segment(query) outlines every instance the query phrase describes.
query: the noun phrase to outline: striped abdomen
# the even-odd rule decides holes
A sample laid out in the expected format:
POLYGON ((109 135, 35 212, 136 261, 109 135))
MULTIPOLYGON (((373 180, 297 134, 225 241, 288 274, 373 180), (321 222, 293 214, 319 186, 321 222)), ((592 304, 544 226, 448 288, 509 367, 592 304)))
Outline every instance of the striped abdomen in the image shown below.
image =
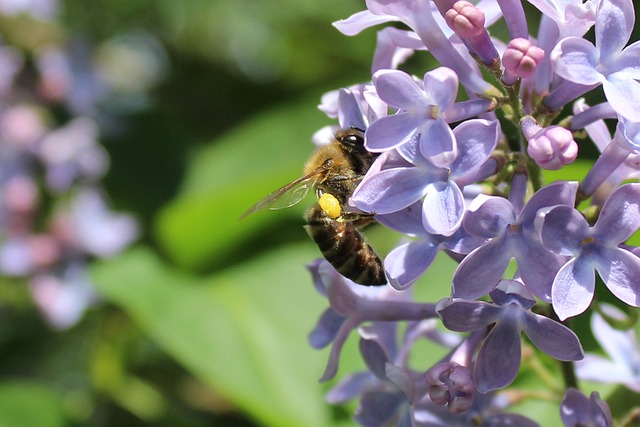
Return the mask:
POLYGON ((367 243, 352 222, 335 220, 328 218, 319 206, 315 205, 308 211, 306 230, 320 249, 325 258, 338 272, 356 283, 367 286, 379 286, 387 283, 381 260, 367 243))

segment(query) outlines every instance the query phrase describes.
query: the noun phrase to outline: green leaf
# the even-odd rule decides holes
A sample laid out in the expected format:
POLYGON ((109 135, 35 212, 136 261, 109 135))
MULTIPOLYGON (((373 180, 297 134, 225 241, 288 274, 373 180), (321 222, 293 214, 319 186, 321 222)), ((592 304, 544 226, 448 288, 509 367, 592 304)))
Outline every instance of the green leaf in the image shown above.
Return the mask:
POLYGON ((307 337, 327 303, 313 288, 310 276, 303 266, 315 258, 317 253, 310 244, 303 247, 293 246, 276 251, 237 268, 207 278, 193 277, 168 268, 148 249, 136 249, 94 267, 94 278, 100 291, 107 297, 124 308, 137 323, 171 355, 205 383, 238 405, 265 425, 283 427, 292 426, 326 427, 329 423, 328 408, 323 399, 324 388, 317 383, 326 362, 326 353, 313 350, 307 343, 307 337))
MULTIPOLYGON (((322 115, 316 110, 317 98, 292 103, 259 116, 203 148, 194 154, 178 197, 161 211, 155 226, 156 235, 160 244, 171 259, 182 267, 193 269, 202 269, 214 263, 221 264, 232 258, 229 254, 242 248, 243 243, 263 230, 276 228, 283 220, 297 217, 300 225, 303 211, 307 205, 304 201, 294 208, 273 212, 260 212, 238 222, 240 215, 257 201, 272 191, 299 177, 304 163, 315 148, 310 140, 313 133, 322 125, 322 115)), ((306 235, 301 231, 300 236, 306 235)))
POLYGON ((0 383, 0 426, 9 427, 35 426, 42 427, 59 427, 67 425, 64 417, 59 395, 52 389, 44 385, 31 382, 12 381, 0 383))

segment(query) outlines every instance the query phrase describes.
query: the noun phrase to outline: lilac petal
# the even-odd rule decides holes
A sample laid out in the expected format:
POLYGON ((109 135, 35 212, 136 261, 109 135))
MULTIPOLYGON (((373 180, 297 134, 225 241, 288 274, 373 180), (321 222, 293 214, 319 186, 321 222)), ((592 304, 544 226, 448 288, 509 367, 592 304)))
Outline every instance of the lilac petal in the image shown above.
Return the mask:
POLYGON ((442 182, 438 182, 430 186, 423 203, 423 223, 428 233, 441 235, 450 236, 461 226, 463 217, 465 210, 464 198, 462 192, 454 182, 450 181, 446 183, 442 182))
POLYGON ((384 261, 384 266, 391 285, 396 289, 400 290, 409 286, 419 278, 427 269, 433 261, 438 250, 438 242, 429 238, 424 238, 400 246, 391 251, 386 257, 384 261))
POLYGON ((335 377, 338 370, 341 351, 351 331, 357 326, 360 321, 359 319, 347 318, 338 332, 333 342, 325 370, 318 382, 325 382, 335 377))
POLYGON ((378 152, 389 150, 397 147, 410 141, 412 137, 415 133, 419 122, 413 117, 406 113, 398 113, 398 114, 382 117, 372 123, 366 131, 366 139, 365 146, 369 151, 378 152))
POLYGON ((625 249, 617 248, 602 248, 602 257, 598 257, 596 267, 599 274, 608 288, 617 298, 626 303, 635 307, 640 306, 640 283, 637 282, 640 275, 640 258, 625 249))
POLYGON ((589 412, 591 420, 593 420, 593 425, 600 427, 612 427, 613 423, 611 411, 607 403, 601 399, 598 392, 592 392, 589 398, 589 412))
POLYGON ((406 402, 406 398, 403 393, 398 392, 394 393, 388 392, 368 392, 363 395, 353 418, 359 425, 367 427, 382 427, 388 425, 393 425, 392 421, 397 417, 397 413, 402 404, 406 402))
POLYGON ((581 258, 574 258, 565 264, 559 271, 554 281, 552 289, 552 302, 554 310, 557 314, 560 320, 580 314, 586 310, 592 301, 595 287, 595 273, 592 265, 586 262, 581 258))
POLYGON ((361 354, 370 372, 374 374, 379 379, 386 380, 386 373, 385 364, 389 361, 389 357, 381 346, 377 342, 373 340, 361 339, 359 345, 361 354))
POLYGON ((457 94, 459 81, 457 75, 452 69, 445 67, 440 67, 426 73, 424 76, 424 87, 430 97, 430 101, 444 110, 454 103, 457 94))
MULTIPOLYGON (((377 36, 376 47, 372 63, 372 74, 383 69, 397 69, 399 65, 406 61, 409 57, 413 55, 414 50, 408 48, 400 47, 393 38, 393 34, 402 30, 390 27, 388 27, 378 31, 377 36)), ((402 33, 408 33, 406 30, 402 33)))
POLYGON ((472 172, 487 160, 497 145, 498 139, 501 133, 498 120, 492 121, 473 119, 462 123, 456 127, 453 131, 458 147, 458 156, 451 165, 451 171, 452 179, 463 177, 472 172))
POLYGON ((397 20, 395 17, 386 15, 375 15, 368 10, 364 10, 353 14, 347 19, 337 21, 332 24, 335 27, 342 33, 348 36, 356 35, 365 29, 375 25, 397 20))
POLYGON ((628 239, 640 226, 640 184, 628 184, 620 187, 610 195, 603 207, 594 229, 595 234, 604 242, 616 245, 628 239))
POLYGON ((425 233, 424 227, 422 223, 422 201, 417 201, 417 202, 407 207, 395 212, 388 214, 380 214, 376 215, 376 221, 385 226, 392 229, 411 236, 423 236, 425 233))
POLYGON ((561 181, 557 181, 542 188, 536 192, 523 208, 519 216, 518 223, 526 227, 531 227, 540 209, 553 206, 560 205, 573 206, 577 192, 578 186, 578 182, 574 181, 569 182, 561 181))
POLYGON ((338 114, 339 123, 342 128, 347 128, 354 127, 358 129, 366 129, 367 127, 359 103, 354 93, 345 89, 339 89, 338 104, 339 105, 338 114))
POLYGON ((492 238, 502 234, 507 226, 516 222, 515 212, 511 203, 506 199, 502 197, 482 195, 482 194, 475 198, 469 207, 467 214, 463 220, 463 224, 466 231, 473 235, 484 238, 492 238))
POLYGON ((379 70, 374 74, 372 79, 378 94, 381 99, 391 106, 402 109, 411 110, 422 107, 423 109, 427 107, 428 103, 424 93, 413 78, 404 71, 396 70, 379 70))
POLYGON ((551 302, 551 292, 553 281, 557 273, 564 263, 565 259, 546 250, 542 245, 540 241, 532 238, 523 238, 514 240, 514 250, 519 272, 522 279, 528 290, 543 301, 551 302))
POLYGON ((629 78, 636 80, 640 80, 640 67, 638 67, 638 59, 640 56, 640 41, 637 41, 626 47, 615 60, 615 69, 624 73, 629 78))
POLYGON ((511 384, 517 375, 520 366, 521 358, 521 344, 520 329, 516 322, 505 321, 496 324, 484 341, 477 357, 474 371, 477 388, 479 392, 484 393, 503 388, 511 384))
POLYGON ((511 259, 511 251, 505 249, 505 239, 501 238, 496 238, 470 253, 459 265, 453 277, 453 296, 457 298, 467 298, 472 299, 482 297, 495 288, 495 287, 501 279, 511 259))
POLYGON ((633 30, 635 19, 634 7, 632 0, 607 0, 599 2, 598 6, 595 30, 596 36, 596 45, 598 48, 602 62, 608 62, 609 58, 616 55, 623 49, 630 37, 633 30))
POLYGON ((526 312, 524 317, 523 330, 536 347, 545 353, 559 360, 566 361, 574 361, 583 359, 584 355, 579 339, 573 331, 565 326, 546 317, 529 312, 526 312))
POLYGON ((569 388, 565 394, 564 398, 561 404, 561 416, 564 426, 568 426, 589 425, 588 413, 587 409, 589 405, 588 400, 583 394, 573 388, 569 388))
POLYGON ((631 121, 636 122, 640 121, 640 83, 632 78, 631 79, 624 70, 620 72, 609 74, 603 84, 603 89, 607 100, 618 114, 631 121))
POLYGON ((551 55, 556 67, 556 73, 562 77, 574 83, 585 85, 593 85, 603 82, 603 75, 596 69, 599 58, 599 54, 595 47, 587 40, 577 37, 569 37, 560 41, 553 50, 551 55))
POLYGON ((553 252, 560 255, 569 256, 574 255, 580 252, 580 247, 582 240, 589 236, 590 228, 583 216, 576 210, 567 206, 559 206, 554 208, 544 215, 544 221, 540 233, 541 240, 544 247, 553 252))
POLYGON ((326 346, 334 340, 340 328, 346 319, 346 317, 341 316, 331 308, 325 310, 317 324, 309 336, 309 342, 312 347, 316 349, 324 348, 326 346))
POLYGON ((448 167, 454 161, 457 156, 458 152, 455 136, 447 123, 443 119, 439 118, 433 121, 428 121, 429 125, 426 129, 421 128, 422 132, 420 136, 419 147, 421 154, 434 165, 441 168, 448 167))
POLYGON ((325 397, 325 402, 332 404, 342 404, 358 397, 367 386, 375 381, 374 377, 372 376, 370 372, 366 371, 367 372, 359 372, 348 376, 343 379, 334 387, 329 391, 325 397))
POLYGON ((493 304, 480 301, 455 300, 452 302, 446 303, 444 307, 438 309, 438 313, 442 319, 444 325, 447 329, 458 332, 468 332, 477 330, 494 323, 499 319, 503 309, 493 304))
POLYGON ((366 212, 373 212, 383 214, 394 212, 411 205, 422 197, 425 192, 424 172, 417 168, 395 168, 381 171, 365 178, 356 189, 350 199, 358 208, 366 212))

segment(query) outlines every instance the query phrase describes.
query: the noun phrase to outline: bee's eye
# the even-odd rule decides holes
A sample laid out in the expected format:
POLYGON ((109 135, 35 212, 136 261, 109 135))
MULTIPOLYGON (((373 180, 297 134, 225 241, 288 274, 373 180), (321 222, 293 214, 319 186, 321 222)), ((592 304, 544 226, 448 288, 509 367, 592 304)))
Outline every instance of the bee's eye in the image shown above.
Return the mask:
POLYGON ((341 140, 341 142, 348 145, 357 146, 363 146, 364 144, 364 140, 362 136, 353 134, 351 134, 344 136, 341 140))

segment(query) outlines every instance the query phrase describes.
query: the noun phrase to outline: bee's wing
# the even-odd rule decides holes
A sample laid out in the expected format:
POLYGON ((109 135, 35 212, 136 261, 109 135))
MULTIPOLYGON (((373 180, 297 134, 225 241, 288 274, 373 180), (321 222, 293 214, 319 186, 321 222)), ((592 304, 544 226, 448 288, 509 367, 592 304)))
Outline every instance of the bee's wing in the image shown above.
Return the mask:
POLYGON ((269 209, 274 210, 286 208, 293 206, 298 203, 306 196, 308 192, 326 172, 327 167, 322 167, 307 175, 303 176, 271 193, 260 200, 241 215, 240 220, 251 214, 264 209, 269 209))

